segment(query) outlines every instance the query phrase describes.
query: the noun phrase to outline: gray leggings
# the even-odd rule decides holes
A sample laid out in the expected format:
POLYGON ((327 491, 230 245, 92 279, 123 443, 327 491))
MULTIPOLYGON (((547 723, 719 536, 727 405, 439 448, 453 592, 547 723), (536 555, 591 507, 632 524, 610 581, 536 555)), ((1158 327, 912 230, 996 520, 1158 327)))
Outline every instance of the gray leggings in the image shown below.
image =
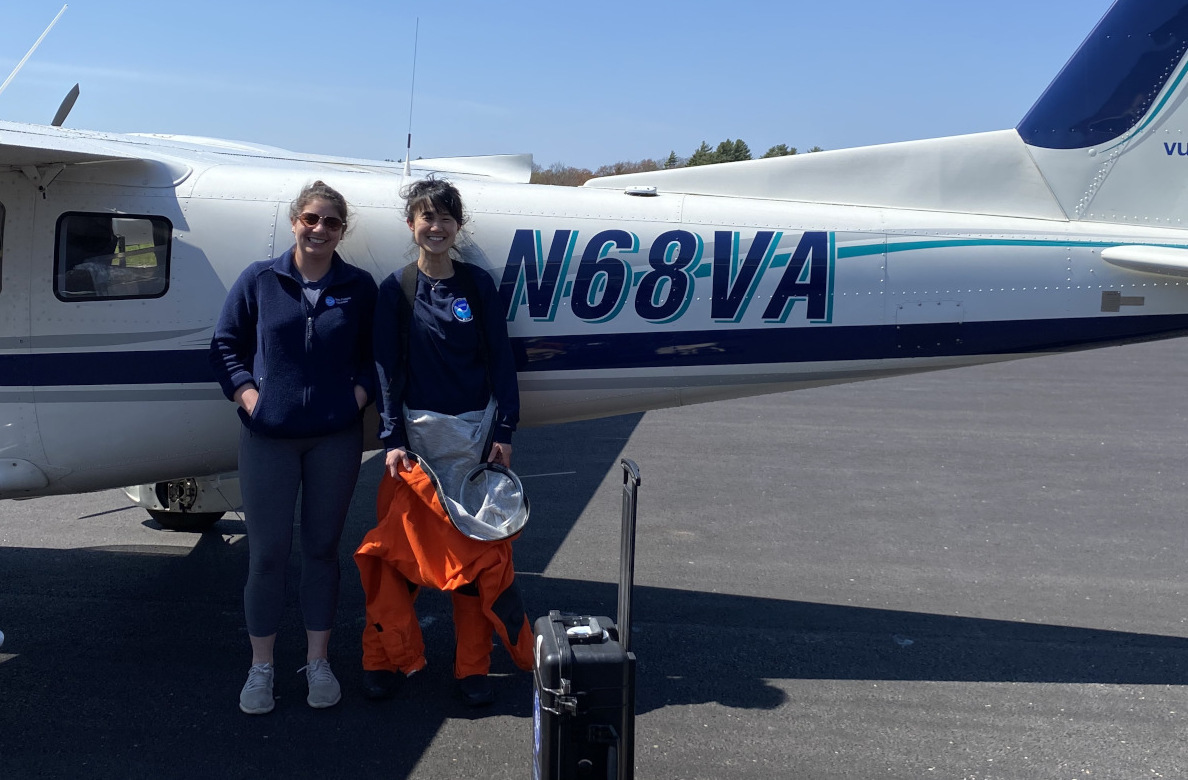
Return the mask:
POLYGON ((314 438, 282 439, 255 434, 241 428, 239 452, 239 472, 249 548, 249 571, 244 593, 246 623, 250 636, 265 637, 277 633, 285 603, 286 571, 292 547, 295 508, 300 488, 301 498, 301 574, 299 597, 305 628, 312 631, 330 630, 333 626, 338 598, 340 574, 338 548, 360 467, 362 447, 362 421, 345 431, 314 438))

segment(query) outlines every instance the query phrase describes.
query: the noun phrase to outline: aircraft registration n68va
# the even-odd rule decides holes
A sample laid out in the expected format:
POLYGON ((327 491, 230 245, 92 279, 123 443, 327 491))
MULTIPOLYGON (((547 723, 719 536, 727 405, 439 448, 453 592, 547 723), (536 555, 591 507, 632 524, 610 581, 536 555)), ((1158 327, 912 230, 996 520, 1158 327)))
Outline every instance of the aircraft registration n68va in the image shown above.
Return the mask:
MULTIPOLYGON (((459 186, 472 216, 464 258, 487 269, 500 286, 519 367, 525 424, 541 424, 1188 334, 1188 189, 1184 185, 1188 154, 1188 1, 1119 0, 1014 130, 596 179, 580 189, 529 185, 527 156, 422 160, 411 176, 445 173, 459 186)), ((301 155, 277 149, 189 137, 111 134, 0 122, 0 497, 25 497, 142 484, 156 487, 136 494, 165 523, 218 517, 220 475, 236 470, 237 417, 214 383, 206 357, 212 329, 227 289, 248 263, 279 254, 289 244, 288 198, 316 177, 345 193, 358 214, 340 252, 379 279, 408 262, 399 193, 407 174, 394 164, 301 155)))

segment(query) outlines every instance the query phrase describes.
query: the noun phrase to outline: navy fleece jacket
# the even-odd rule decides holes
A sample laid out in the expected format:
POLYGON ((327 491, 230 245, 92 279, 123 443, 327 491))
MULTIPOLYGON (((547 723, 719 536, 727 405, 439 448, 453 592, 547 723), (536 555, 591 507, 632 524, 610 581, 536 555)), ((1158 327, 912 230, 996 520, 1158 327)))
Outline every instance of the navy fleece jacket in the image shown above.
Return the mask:
POLYGON ((369 273, 346 263, 335 252, 324 290, 315 307, 305 299, 291 249, 279 257, 249 265, 230 289, 212 339, 210 354, 211 363, 225 395, 232 400, 237 388, 253 382, 261 395, 250 418, 240 407, 239 417, 250 430, 281 439, 318 436, 341 431, 354 423, 361 413, 354 395, 354 385, 362 386, 370 400, 375 398, 375 378, 370 346, 377 286, 369 273))

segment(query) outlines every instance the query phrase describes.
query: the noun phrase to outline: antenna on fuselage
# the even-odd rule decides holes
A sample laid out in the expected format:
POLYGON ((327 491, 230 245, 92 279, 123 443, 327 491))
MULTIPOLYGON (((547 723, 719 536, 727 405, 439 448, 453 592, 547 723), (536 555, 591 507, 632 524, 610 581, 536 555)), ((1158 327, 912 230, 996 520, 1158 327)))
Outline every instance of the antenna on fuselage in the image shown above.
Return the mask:
POLYGON ((411 144, 413 113, 413 103, 415 95, 415 77, 416 71, 417 49, 419 38, 419 16, 416 21, 416 25, 414 37, 414 49, 411 86, 410 94, 409 122, 406 146, 406 154, 404 163, 403 174, 405 178, 411 178, 411 144))
POLYGON ((64 4, 61 9, 45 30, 25 55, 19 62, 0 87, 1 94, 7 87, 58 21, 67 9, 68 5, 64 4))

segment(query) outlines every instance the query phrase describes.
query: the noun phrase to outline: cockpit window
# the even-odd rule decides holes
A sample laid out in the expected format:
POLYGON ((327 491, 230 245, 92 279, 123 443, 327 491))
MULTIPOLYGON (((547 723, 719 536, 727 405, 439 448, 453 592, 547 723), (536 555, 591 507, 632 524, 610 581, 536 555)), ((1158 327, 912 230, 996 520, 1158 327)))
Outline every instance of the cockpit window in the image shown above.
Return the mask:
POLYGON ((62 301, 85 301, 160 297, 167 291, 169 276, 170 241, 172 226, 167 218, 156 216, 66 213, 58 219, 55 259, 55 295, 62 301))

